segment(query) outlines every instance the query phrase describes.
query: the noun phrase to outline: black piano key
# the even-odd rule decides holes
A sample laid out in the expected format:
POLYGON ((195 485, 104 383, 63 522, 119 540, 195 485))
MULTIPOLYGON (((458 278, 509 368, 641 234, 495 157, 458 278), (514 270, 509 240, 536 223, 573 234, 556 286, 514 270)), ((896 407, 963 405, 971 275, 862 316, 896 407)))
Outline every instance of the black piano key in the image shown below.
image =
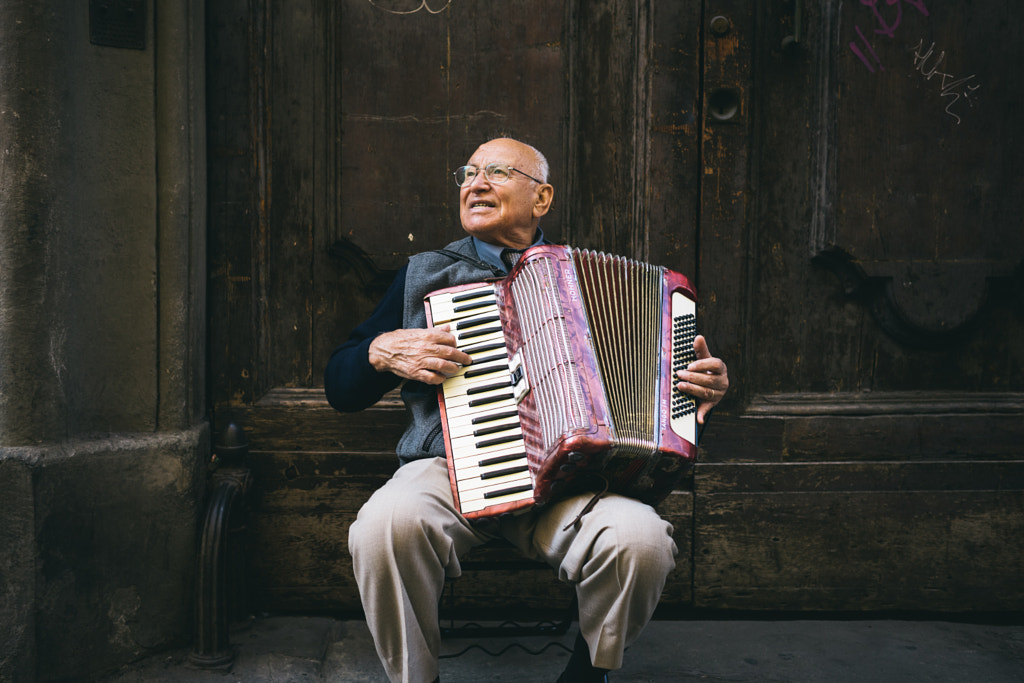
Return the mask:
POLYGON ((476 437, 480 437, 489 435, 512 429, 518 428, 521 424, 517 421, 490 426, 473 431, 472 435, 476 437))
POLYGON ((509 393, 505 394, 499 394, 494 396, 471 400, 467 403, 468 407, 473 407, 485 405, 492 403, 513 399, 514 397, 513 393, 509 393))
POLYGON ((493 296, 494 292, 491 288, 465 292, 454 295, 451 300, 453 303, 457 303, 474 299, 486 296, 493 296))
MULTIPOLYGON (((509 373, 509 366, 493 366, 489 368, 471 368, 462 375, 468 380, 478 377, 495 373, 509 373)), ((494 360, 502 360, 505 356, 500 357, 502 358, 484 358, 474 361, 480 364, 494 360)))
POLYGON ((500 349, 505 347, 504 341, 495 341, 482 343, 477 346, 471 346, 461 347, 462 351, 470 355, 478 353, 500 349))
POLYGON ((500 322, 500 316, 496 315, 488 316, 463 320, 456 323, 455 329, 459 330, 496 322, 500 322))
POLYGON ((483 423, 507 418, 518 417, 518 411, 514 409, 497 413, 482 415, 472 418, 471 423, 472 425, 483 424, 483 423))
POLYGON ((484 480, 496 478, 507 475, 516 474, 528 471, 528 465, 521 465, 523 466, 510 467, 481 474, 480 479, 484 480))
POLYGON ((459 340, 468 339, 496 332, 501 332, 501 327, 499 324, 498 326, 473 330, 460 335, 459 336, 459 340))
POLYGON ((497 306, 496 305, 496 300, 490 299, 461 305, 453 307, 453 312, 460 313, 477 309, 497 306))
POLYGON ((474 368, 466 371, 463 376, 468 379, 494 373, 502 372, 507 373, 509 368, 506 366, 493 366, 486 368, 474 368))
POLYGON ((527 457, 526 452, 521 452, 517 453, 506 454, 482 459, 476 464, 480 467, 484 467, 501 463, 524 459, 527 457))
POLYGON ((484 499, 490 499, 523 492, 531 491, 533 488, 532 484, 525 484, 517 486, 501 489, 484 493, 484 499))
MULTIPOLYGON (((503 352, 502 353, 496 354, 481 358, 474 358, 473 362, 476 364, 481 364, 496 361, 507 361, 507 354, 503 352)), ((508 368, 508 364, 506 363, 504 367, 508 368)))
POLYGON ((506 380, 506 381, 499 382, 468 388, 466 392, 466 396, 483 393, 512 386, 510 381, 506 380))
POLYGON ((502 444, 511 443, 511 442, 523 440, 523 435, 521 434, 516 434, 497 437, 476 442, 475 447, 479 449, 502 444))

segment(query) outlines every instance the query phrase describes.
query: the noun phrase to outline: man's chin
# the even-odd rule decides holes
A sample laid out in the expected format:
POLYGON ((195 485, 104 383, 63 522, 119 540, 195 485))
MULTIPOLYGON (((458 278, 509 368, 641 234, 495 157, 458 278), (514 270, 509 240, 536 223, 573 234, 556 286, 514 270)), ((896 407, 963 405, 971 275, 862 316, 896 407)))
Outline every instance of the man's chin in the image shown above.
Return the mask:
POLYGON ((489 225, 485 225, 472 221, 463 221, 463 228, 465 232, 483 241, 496 244, 500 243, 504 232, 503 228, 499 226, 489 225))

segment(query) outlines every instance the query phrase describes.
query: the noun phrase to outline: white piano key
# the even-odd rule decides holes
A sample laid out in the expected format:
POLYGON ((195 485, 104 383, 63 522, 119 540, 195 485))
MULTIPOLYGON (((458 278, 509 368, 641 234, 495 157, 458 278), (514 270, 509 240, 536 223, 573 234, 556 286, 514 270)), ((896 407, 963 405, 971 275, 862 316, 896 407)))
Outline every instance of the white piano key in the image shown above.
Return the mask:
POLYGON ((476 436, 471 433, 449 439, 455 456, 457 457, 471 449, 476 452, 482 452, 497 447, 505 447, 510 445, 517 446, 522 451, 523 437, 521 426, 515 425, 509 429, 498 433, 476 436))
POLYGON ((478 365, 468 365, 446 379, 442 387, 446 393, 450 390, 456 388, 491 383, 507 377, 511 382, 511 377, 506 364, 499 361, 492 361, 478 365), (475 370, 469 377, 466 376, 469 369, 475 370))
POLYGON ((483 468, 479 467, 465 467, 460 470, 456 470, 457 487, 461 490, 489 487, 493 489, 502 488, 509 477, 515 475, 521 478, 529 473, 527 460, 524 458, 519 460, 505 463, 501 466, 495 466, 483 468))
POLYGON ((449 305, 454 306, 482 296, 494 294, 495 288, 493 284, 482 284, 478 287, 469 288, 458 291, 449 291, 431 295, 428 298, 432 305, 449 305))
POLYGON ((532 500, 532 492, 525 492, 527 493, 518 494, 514 496, 508 496, 492 500, 484 501, 473 501, 466 504, 460 504, 461 512, 466 515, 480 511, 490 507, 506 503, 512 503, 532 500))
POLYGON ((522 501, 530 502, 533 498, 532 486, 526 485, 529 486, 526 490, 488 499, 476 497, 470 498, 464 501, 460 499, 460 507, 464 515, 467 514, 480 511, 495 506, 522 501))
POLYGON ((471 480, 459 483, 458 488, 461 500, 484 499, 486 494, 521 485, 532 485, 532 478, 528 472, 498 478, 491 480, 471 480))
POLYGON ((498 311, 497 303, 493 296, 493 291, 476 300, 452 303, 450 299, 446 300, 433 297, 429 299, 430 303, 431 319, 435 325, 444 324, 480 315, 485 312, 490 312, 494 313, 498 311))
POLYGON ((470 442, 482 444, 495 443, 512 440, 504 437, 517 437, 522 434, 522 426, 518 420, 504 420, 498 423, 503 427, 500 431, 487 431, 481 434, 476 433, 481 427, 461 420, 453 431, 449 424, 449 438, 452 444, 462 446, 470 442))
POLYGON ((464 446, 460 449, 454 448, 451 457, 451 462, 456 468, 477 466, 481 460, 506 455, 513 455, 523 452, 523 446, 522 441, 477 448, 472 445, 464 446))
POLYGON ((504 340, 504 336, 499 328, 486 334, 477 334, 477 330, 468 330, 463 332, 455 331, 457 349, 486 341, 499 340, 504 340))
POLYGON ((449 376, 446 382, 459 378, 465 378, 468 372, 473 371, 469 379, 475 376, 479 376, 486 372, 490 374, 494 372, 503 371, 507 373, 509 368, 507 357, 503 357, 501 354, 487 353, 476 354, 483 359, 464 366, 456 373, 449 376))
MULTIPOLYGON (((520 469, 528 466, 528 460, 524 457, 518 460, 486 467, 465 467, 457 471, 457 481, 461 482, 472 479, 485 483, 498 481, 498 477, 484 478, 485 475, 512 469, 518 470, 515 474, 524 474, 528 472, 528 469, 520 469)), ((459 486, 461 489, 462 485, 460 482, 459 486)))
POLYGON ((484 416, 494 411, 506 412, 517 407, 513 398, 509 398, 484 406, 470 407, 464 403, 457 405, 449 405, 447 401, 445 405, 447 417, 449 422, 455 419, 466 417, 473 418, 480 416, 484 416))
POLYGON ((472 413, 449 416, 446 422, 451 435, 462 435, 471 433, 475 430, 506 424, 521 424, 517 414, 508 415, 514 411, 506 408, 479 414, 472 413))
POLYGON ((463 393, 445 397, 446 410, 455 410, 457 414, 463 414, 477 408, 485 410, 496 403, 514 402, 511 386, 506 386, 481 393, 469 395, 463 393))
POLYGON ((499 389, 512 388, 512 383, 509 375, 502 373, 498 373, 468 380, 460 379, 450 384, 446 383, 443 393, 446 399, 466 396, 469 400, 476 396, 489 395, 491 391, 499 389))
POLYGON ((449 425, 449 432, 452 439, 469 436, 481 440, 514 433, 515 429, 523 430, 519 418, 499 419, 483 424, 474 424, 472 420, 462 420, 456 425, 449 425))

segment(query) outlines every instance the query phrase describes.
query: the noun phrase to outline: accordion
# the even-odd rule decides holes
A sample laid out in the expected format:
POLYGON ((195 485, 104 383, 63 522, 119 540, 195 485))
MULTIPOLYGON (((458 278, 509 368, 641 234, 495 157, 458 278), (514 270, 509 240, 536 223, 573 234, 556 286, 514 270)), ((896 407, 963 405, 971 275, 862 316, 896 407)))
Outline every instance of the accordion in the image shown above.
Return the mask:
POLYGON ((425 297, 428 326, 449 325, 457 346, 474 360, 439 386, 438 396, 450 478, 457 507, 467 519, 499 515, 546 503, 559 493, 601 485, 605 489, 654 504, 666 497, 697 458, 695 401, 675 388, 675 372, 694 360, 695 292, 685 275, 621 257, 555 245, 542 245, 527 250, 506 278, 436 290, 425 297))

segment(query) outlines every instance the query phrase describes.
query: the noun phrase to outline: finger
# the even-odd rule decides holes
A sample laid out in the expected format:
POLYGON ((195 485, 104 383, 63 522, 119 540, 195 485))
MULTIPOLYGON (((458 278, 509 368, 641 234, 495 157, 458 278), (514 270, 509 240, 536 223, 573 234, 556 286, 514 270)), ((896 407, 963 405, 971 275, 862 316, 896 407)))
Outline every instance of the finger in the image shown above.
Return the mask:
POLYGON ((436 355, 462 365, 470 365, 472 362, 472 357, 457 347, 457 338, 449 331, 450 325, 446 324, 431 329, 440 333, 434 337, 438 344, 443 345, 444 349, 436 349, 436 355))
POLYGON ((699 360, 711 358, 711 354, 705 338, 703 335, 697 335, 694 339, 694 350, 696 354, 696 358, 699 360))
POLYGON ((698 374, 709 375, 720 375, 725 374, 725 363, 720 359, 712 357, 693 361, 684 369, 689 373, 694 375, 698 374))
POLYGON ((457 345, 457 340, 455 336, 450 330, 448 325, 444 325, 425 331, 425 338, 440 343, 453 347, 457 345))
POLYGON ((698 425, 704 425, 707 416, 715 404, 706 403, 702 403, 698 408, 696 418, 698 425))
POLYGON ((696 372, 687 370, 682 370, 677 373, 677 379, 691 387, 697 387, 698 391, 704 389, 712 389, 724 393, 728 387, 728 377, 724 370, 724 363, 720 371, 700 371, 696 372))
POLYGON ((447 378, 446 374, 428 369, 422 369, 410 374, 410 379, 422 382, 431 385, 438 385, 443 383, 447 378))
POLYGON ((453 346, 441 345, 437 345, 428 351, 429 355, 443 361, 447 361, 458 366, 463 366, 472 364, 473 360, 471 356, 463 351, 453 346))
POLYGON ((722 397, 725 392, 712 386, 684 381, 677 383, 676 388, 680 391, 703 403, 704 402, 717 403, 722 397))

